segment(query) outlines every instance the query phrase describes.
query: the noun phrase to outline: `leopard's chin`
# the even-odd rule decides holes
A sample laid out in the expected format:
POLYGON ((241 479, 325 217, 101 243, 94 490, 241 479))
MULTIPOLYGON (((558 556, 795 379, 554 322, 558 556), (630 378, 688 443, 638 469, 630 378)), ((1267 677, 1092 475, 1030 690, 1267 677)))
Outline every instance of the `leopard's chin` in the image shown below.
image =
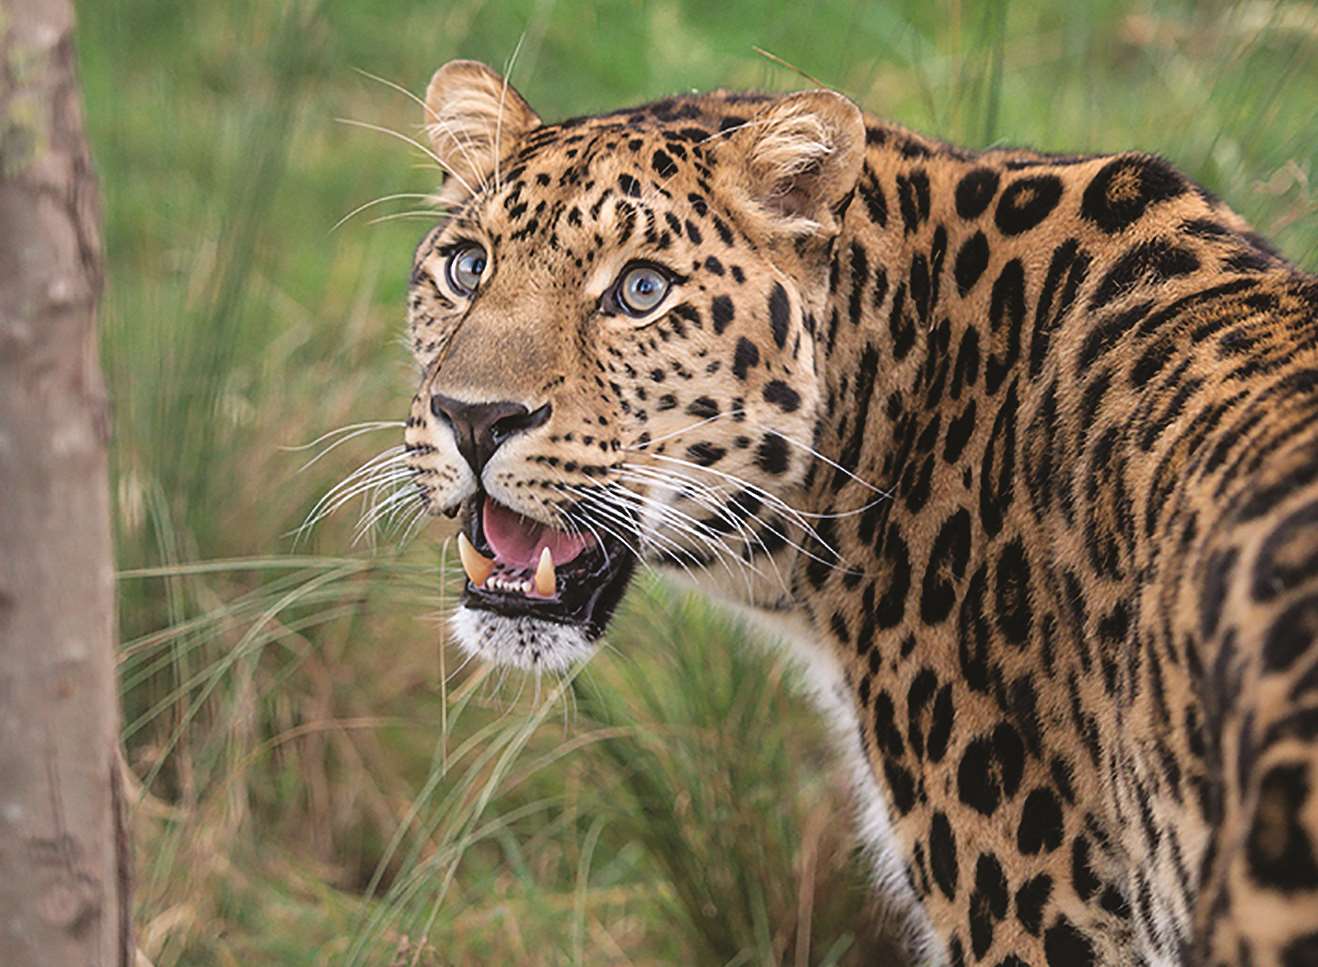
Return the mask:
POLYGON ((495 663, 530 669, 564 669, 590 656, 606 628, 634 573, 635 559, 626 545, 608 535, 566 533, 510 510, 481 492, 468 501, 459 547, 467 579, 453 623, 460 645, 468 652, 495 663))
POLYGON ((591 656, 597 647, 597 638, 592 638, 582 626, 560 623, 524 615, 511 616, 464 604, 452 615, 451 624, 459 645, 466 652, 491 663, 523 669, 555 672, 568 670, 591 656))

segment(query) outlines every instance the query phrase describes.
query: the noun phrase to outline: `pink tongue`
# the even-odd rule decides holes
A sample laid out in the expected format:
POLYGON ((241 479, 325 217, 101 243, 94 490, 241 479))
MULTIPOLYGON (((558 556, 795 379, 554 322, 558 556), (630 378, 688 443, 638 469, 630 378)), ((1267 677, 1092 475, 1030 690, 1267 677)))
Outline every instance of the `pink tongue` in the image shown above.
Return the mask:
POLYGON ((548 546, 556 567, 572 560, 593 543, 591 538, 568 534, 521 515, 486 498, 483 504, 483 532, 498 561, 511 567, 533 570, 537 566, 543 548, 548 546))

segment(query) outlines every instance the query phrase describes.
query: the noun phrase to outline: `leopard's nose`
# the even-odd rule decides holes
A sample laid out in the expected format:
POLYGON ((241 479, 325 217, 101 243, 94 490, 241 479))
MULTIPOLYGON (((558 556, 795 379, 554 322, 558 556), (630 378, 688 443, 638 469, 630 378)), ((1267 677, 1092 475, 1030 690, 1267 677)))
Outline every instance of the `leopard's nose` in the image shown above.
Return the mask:
POLYGON ((540 426, 549 420, 551 406, 547 403, 533 411, 521 404, 509 401, 482 403, 469 403, 436 393, 430 399, 430 410, 435 417, 446 422, 452 430, 460 453, 479 479, 485 466, 500 446, 512 437, 540 426))

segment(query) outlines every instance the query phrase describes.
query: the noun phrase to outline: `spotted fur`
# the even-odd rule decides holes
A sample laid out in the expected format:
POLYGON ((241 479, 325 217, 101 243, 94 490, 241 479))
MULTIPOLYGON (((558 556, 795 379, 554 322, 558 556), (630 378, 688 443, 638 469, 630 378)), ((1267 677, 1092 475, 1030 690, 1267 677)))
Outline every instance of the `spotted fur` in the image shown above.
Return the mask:
MULTIPOLYGON (((418 248, 410 295, 410 333, 423 375, 406 434, 413 464, 433 509, 456 507, 478 484, 428 403, 433 395, 553 406, 546 425, 505 442, 482 473, 484 491, 521 513, 565 526, 590 520, 590 495, 614 501, 616 519, 594 512, 646 557, 791 628, 816 690, 856 765, 865 828, 889 903, 920 959, 955 964, 1318 964, 1318 282, 1294 269, 1227 207, 1159 158, 1137 153, 1095 156, 960 150, 873 118, 828 91, 785 96, 726 93, 677 97, 605 115, 544 125, 518 94, 482 66, 459 61, 437 74, 428 100, 435 153, 456 173, 444 190, 449 212, 418 248), (661 315, 641 323, 601 311, 601 294, 624 263, 639 256, 665 264, 680 281, 661 315), (458 239, 484 243, 493 268, 465 302, 444 287, 443 258, 458 239)), ((587 637, 486 616, 462 618, 466 647, 516 664, 561 664, 588 651, 587 637)))

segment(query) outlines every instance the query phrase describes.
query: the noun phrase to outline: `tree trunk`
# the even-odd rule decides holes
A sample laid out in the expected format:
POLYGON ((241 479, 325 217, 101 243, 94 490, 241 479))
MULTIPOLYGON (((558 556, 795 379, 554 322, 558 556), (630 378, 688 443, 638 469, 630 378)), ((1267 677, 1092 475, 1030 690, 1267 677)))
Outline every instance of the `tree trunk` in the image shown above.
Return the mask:
POLYGON ((113 654, 114 590, 107 482, 107 406, 98 361, 94 314, 102 277, 95 184, 82 128, 70 0, 0 0, 0 961, 15 967, 122 967, 130 963, 128 861, 116 767, 118 720, 113 654))

